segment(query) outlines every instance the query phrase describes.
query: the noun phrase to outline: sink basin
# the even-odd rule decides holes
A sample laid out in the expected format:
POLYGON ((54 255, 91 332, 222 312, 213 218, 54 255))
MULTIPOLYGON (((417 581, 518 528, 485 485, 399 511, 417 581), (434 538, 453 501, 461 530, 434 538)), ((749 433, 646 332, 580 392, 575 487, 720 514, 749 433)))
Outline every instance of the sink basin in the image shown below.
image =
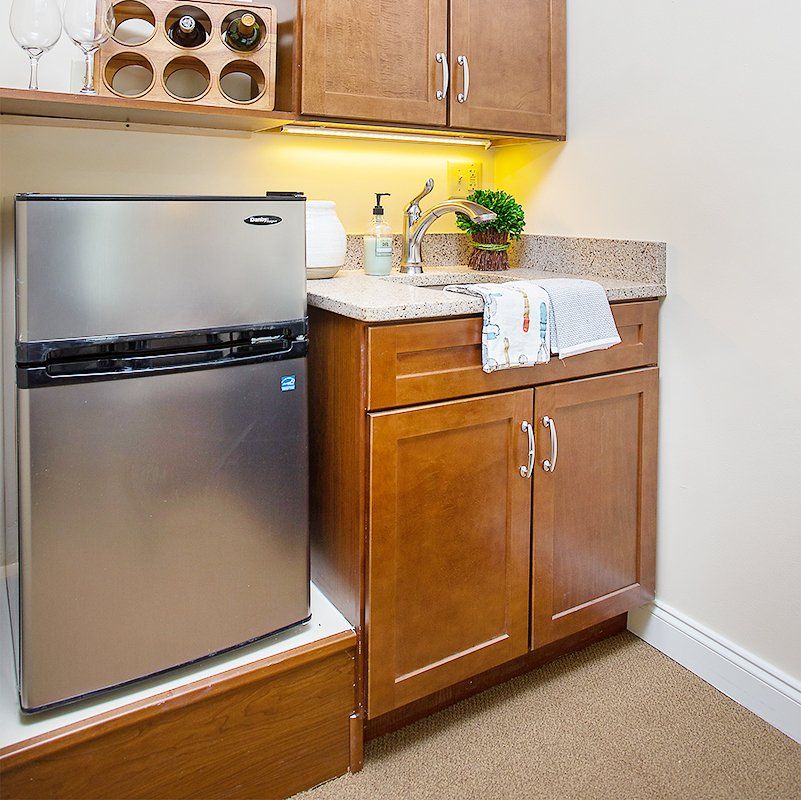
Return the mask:
POLYGON ((382 279, 389 281, 427 288, 436 288, 440 289, 447 285, 463 282, 468 282, 476 274, 464 265, 443 267, 434 267, 424 268, 423 274, 405 274, 394 272, 382 279))

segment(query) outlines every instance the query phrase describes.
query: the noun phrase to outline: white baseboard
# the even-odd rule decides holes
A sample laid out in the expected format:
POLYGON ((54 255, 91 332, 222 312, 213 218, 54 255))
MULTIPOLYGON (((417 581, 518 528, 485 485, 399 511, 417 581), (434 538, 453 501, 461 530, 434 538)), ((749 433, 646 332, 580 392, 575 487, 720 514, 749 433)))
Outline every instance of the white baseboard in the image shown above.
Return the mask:
POLYGON ((796 741, 801 743, 801 683, 790 676, 658 600, 654 604, 630 613, 628 619, 628 627, 630 631, 796 741))

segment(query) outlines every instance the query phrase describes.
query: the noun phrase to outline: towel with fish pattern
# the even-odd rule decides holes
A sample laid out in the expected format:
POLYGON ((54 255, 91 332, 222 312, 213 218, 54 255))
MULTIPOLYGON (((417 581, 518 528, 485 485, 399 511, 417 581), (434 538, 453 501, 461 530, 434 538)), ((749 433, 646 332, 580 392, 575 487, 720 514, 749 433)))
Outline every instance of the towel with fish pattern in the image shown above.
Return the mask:
POLYGON ((483 370, 488 373, 498 370, 522 367, 549 362, 551 355, 551 347, 549 322, 550 302, 546 292, 532 282, 520 282, 516 284, 473 284, 444 287, 446 291, 480 296, 484 301, 484 321, 482 335, 482 354, 483 370))

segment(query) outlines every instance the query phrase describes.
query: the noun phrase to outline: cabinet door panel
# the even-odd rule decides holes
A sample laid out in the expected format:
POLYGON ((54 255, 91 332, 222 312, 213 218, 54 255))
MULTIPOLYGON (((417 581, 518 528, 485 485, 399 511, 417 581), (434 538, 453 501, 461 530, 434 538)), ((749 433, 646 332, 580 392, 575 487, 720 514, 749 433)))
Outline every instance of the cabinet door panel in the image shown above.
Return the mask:
POLYGON ((517 133, 536 133, 561 136, 565 134, 565 27, 565 0, 504 0, 497 2, 482 0, 451 0, 451 54, 452 82, 450 105, 450 125, 459 128, 517 133), (459 93, 464 93, 466 72, 458 62, 459 57, 466 57, 470 76, 469 91, 465 102, 459 102, 459 93))
POLYGON ((519 473, 528 460, 528 437, 520 425, 532 416, 533 392, 522 391, 371 415, 370 522, 367 632, 368 650, 368 708, 372 718, 527 652, 528 639, 531 482, 519 473))
POLYGON ((442 81, 441 67, 436 61, 436 53, 447 51, 447 0, 406 0, 402 3, 382 0, 304 0, 302 91, 302 114, 395 123, 445 125, 447 120, 447 101, 435 98, 442 81))
POLYGON ((538 647, 644 604, 653 597, 654 571, 658 372, 656 368, 557 384, 535 390, 535 413, 537 437, 537 463, 534 480, 532 626, 532 647, 538 647), (542 464, 551 457, 551 435, 542 422, 546 416, 553 420, 557 431, 558 455, 555 471, 546 473, 542 464))

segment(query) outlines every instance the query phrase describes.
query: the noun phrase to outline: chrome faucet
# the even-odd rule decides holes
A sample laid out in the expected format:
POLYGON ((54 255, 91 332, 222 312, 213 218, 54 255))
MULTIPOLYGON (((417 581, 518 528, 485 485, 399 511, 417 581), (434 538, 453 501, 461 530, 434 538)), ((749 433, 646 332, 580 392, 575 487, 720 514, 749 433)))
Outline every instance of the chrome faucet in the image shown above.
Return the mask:
POLYGON ((429 179, 421 193, 411 201, 405 212, 404 227, 404 252, 399 272, 409 274, 419 274, 423 272, 421 252, 422 239, 430 226, 436 219, 448 213, 462 213, 476 223, 492 222, 498 215, 481 205, 465 199, 451 198, 423 213, 418 203, 434 189, 434 179, 429 179))

